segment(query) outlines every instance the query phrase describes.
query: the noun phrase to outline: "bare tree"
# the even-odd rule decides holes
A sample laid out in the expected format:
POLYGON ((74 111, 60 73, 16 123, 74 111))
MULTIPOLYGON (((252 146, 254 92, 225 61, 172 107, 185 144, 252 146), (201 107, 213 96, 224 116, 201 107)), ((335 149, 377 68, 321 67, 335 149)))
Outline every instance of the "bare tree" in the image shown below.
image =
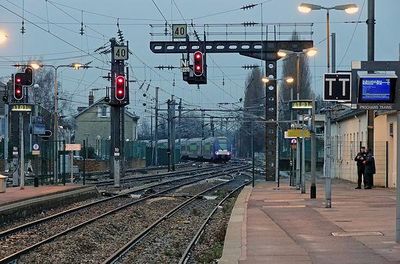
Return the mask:
MULTIPOLYGON (((247 78, 246 82, 243 117, 243 122, 240 129, 239 138, 239 156, 251 156, 251 122, 248 121, 257 119, 258 116, 263 116, 265 107, 265 91, 264 86, 262 82, 262 73, 258 68, 254 68, 247 78)), ((254 150, 257 152, 262 152, 264 144, 264 128, 261 126, 254 126, 255 139, 254 146, 254 150)))

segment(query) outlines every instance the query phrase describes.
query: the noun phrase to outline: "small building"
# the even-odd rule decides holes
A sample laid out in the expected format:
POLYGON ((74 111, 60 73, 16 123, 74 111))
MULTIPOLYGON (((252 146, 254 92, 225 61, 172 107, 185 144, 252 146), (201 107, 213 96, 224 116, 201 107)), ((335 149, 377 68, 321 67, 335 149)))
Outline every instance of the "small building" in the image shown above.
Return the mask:
MULTIPOLYGON (((361 146, 367 147, 367 113, 363 110, 351 110, 349 109, 333 119, 331 132, 332 146, 332 177, 348 180, 353 182, 357 182, 357 167, 354 159, 359 151, 361 146)), ((384 187, 396 187, 397 163, 397 139, 399 135, 397 135, 397 120, 395 111, 376 111, 374 122, 374 144, 373 153, 375 158, 376 168, 376 173, 374 176, 374 185, 384 187)))
MULTIPOLYGON (((91 147, 98 149, 102 141, 110 139, 111 133, 111 117, 110 119, 111 108, 104 98, 94 102, 92 94, 89 98, 89 106, 85 108, 79 107, 78 112, 74 117, 76 126, 75 133, 75 142, 83 144, 83 140, 86 140, 86 144, 91 147)), ((125 109, 125 141, 135 141, 137 138, 137 124, 139 117, 125 109)))

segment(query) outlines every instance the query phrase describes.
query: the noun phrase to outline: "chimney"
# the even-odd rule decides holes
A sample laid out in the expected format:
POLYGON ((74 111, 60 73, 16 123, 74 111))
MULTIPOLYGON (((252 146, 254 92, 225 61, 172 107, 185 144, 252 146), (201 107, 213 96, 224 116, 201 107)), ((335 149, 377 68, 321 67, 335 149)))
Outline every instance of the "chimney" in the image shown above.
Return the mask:
POLYGON ((88 100, 89 106, 93 105, 94 101, 94 94, 92 90, 90 92, 89 90, 89 95, 88 100))

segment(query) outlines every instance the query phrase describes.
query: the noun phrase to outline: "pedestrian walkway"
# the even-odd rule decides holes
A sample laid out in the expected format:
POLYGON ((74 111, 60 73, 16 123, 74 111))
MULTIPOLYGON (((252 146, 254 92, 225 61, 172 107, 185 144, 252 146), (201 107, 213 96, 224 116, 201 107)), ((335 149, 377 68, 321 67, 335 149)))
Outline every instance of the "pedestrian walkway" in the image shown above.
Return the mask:
POLYGON ((336 264, 338 263, 361 264, 400 263, 400 244, 395 243, 395 231, 396 203, 395 190, 379 188, 368 190, 354 190, 355 185, 344 181, 334 180, 333 184, 332 197, 332 208, 324 208, 324 193, 322 184, 317 185, 317 199, 309 200, 309 193, 303 194, 283 182, 280 189, 275 188, 275 183, 270 182, 257 184, 255 188, 248 187, 243 190, 236 203, 229 223, 222 257, 219 263, 238 263, 242 264, 265 263, 279 264, 306 263, 336 264))

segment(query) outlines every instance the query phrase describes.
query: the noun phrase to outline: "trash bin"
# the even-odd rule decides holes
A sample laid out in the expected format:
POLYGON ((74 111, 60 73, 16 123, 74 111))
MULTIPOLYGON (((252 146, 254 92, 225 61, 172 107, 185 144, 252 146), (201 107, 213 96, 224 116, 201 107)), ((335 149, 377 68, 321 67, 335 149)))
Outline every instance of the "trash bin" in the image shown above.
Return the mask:
POLYGON ((39 185, 39 179, 36 175, 34 178, 34 187, 38 187, 39 185))
POLYGON ((0 176, 0 193, 2 193, 6 192, 6 182, 8 177, 1 175, 0 176))

